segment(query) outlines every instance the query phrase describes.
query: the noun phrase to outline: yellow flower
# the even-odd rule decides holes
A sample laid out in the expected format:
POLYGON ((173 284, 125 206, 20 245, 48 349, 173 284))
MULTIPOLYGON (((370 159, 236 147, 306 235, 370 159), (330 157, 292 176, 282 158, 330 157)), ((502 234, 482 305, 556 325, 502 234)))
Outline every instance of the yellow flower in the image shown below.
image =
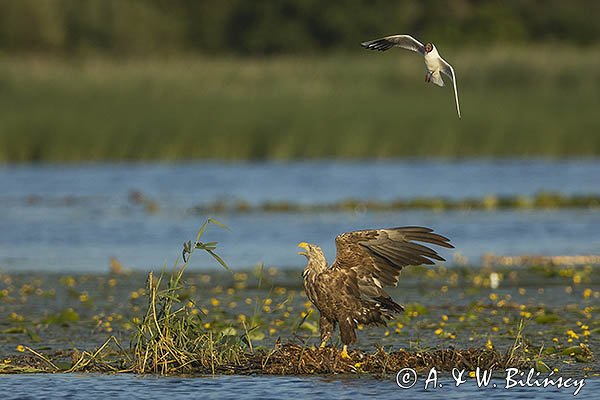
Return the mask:
POLYGON ((568 330, 567 333, 568 336, 573 339, 577 339, 579 338, 579 334, 578 336, 573 330, 568 330))
POLYGON ((585 299, 589 298, 592 294, 592 290, 590 288, 586 288, 583 292, 583 298, 585 299))
POLYGON ((211 300, 210 301, 212 306, 215 307, 219 306, 220 302, 219 300, 215 298, 211 298, 211 300))
POLYGON ((442 315, 442 317, 441 317, 443 321, 448 321, 448 319, 449 319, 447 315, 442 315))
POLYGON ((208 322, 203 325, 203 326, 205 329, 209 329, 211 326, 212 325, 208 322))
POLYGON ((18 345, 16 348, 17 351, 19 352, 23 352, 25 351, 25 347, 22 345, 18 345))
POLYGON ((474 378, 476 375, 475 371, 470 371, 469 373, 469 377, 474 378))
POLYGON ((443 331, 443 329, 441 328, 439 328, 434 331, 434 332, 436 335, 440 335, 443 331))
POLYGON ((494 301, 498 300, 498 295, 495 293, 490 293, 489 296, 490 300, 494 301))
POLYGON ((263 301, 264 305, 268 306, 272 304, 272 299, 268 298, 263 301))
POLYGON ((493 345, 491 339, 488 338, 486 344, 487 345, 485 345, 488 350, 492 350, 493 349, 493 345))
POLYGON ((532 313, 527 311, 521 311, 520 315, 526 318, 530 318, 532 315, 532 313))
POLYGON ((246 281, 248 279, 248 275, 245 273, 234 273, 234 280, 239 281, 246 281))
POLYGON ((136 291, 132 291, 130 295, 130 299, 134 300, 138 298, 139 298, 139 293, 136 291))
POLYGON ((10 319, 16 321, 20 322, 24 320, 24 318, 23 316, 18 314, 14 312, 12 312, 9 316, 10 319))
POLYGON ((286 290, 284 287, 277 287, 274 289, 274 293, 278 295, 282 295, 285 294, 286 290))

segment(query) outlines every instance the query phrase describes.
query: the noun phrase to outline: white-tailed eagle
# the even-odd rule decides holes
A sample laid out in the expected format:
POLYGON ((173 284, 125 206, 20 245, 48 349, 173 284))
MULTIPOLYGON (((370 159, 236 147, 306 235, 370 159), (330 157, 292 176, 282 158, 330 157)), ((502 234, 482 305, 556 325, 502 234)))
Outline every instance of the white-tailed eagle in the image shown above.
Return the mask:
POLYGON ((402 268, 409 265, 434 264, 434 260, 445 261, 437 252, 417 242, 432 244, 448 248, 454 248, 446 237, 433 233, 432 229, 412 226, 386 229, 364 230, 343 233, 336 237, 336 258, 333 264, 329 267, 321 247, 304 242, 297 244, 306 251, 298 253, 306 256, 308 261, 303 273, 305 291, 309 299, 320 312, 320 325, 321 347, 330 339, 337 324, 343 345, 342 357, 348 357, 347 346, 356 342, 356 330, 358 324, 369 325, 383 325, 397 313, 403 311, 403 307, 395 302, 385 291, 384 287, 397 285, 402 268))

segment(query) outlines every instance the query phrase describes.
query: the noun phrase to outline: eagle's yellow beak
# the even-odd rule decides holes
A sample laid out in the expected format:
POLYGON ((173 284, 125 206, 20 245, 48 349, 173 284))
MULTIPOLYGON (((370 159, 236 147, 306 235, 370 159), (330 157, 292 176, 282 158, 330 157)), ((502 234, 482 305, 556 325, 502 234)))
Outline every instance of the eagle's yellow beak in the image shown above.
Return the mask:
MULTIPOLYGON (((308 243, 304 242, 301 242, 296 246, 305 249, 307 251, 309 250, 309 246, 308 243)), ((296 254, 308 256, 308 253, 306 252, 299 252, 296 254)))

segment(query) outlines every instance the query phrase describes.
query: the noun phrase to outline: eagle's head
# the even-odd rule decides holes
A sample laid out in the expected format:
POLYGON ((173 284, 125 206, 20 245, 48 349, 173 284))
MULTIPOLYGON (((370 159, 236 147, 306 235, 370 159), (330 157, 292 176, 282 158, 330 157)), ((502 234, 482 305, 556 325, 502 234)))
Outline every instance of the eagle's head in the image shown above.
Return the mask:
POLYGON ((435 47, 432 42, 428 42, 424 47, 425 54, 427 54, 431 52, 435 49, 435 47))
POLYGON ((309 270, 309 269, 313 270, 318 271, 324 270, 327 266, 327 262, 324 254, 322 250, 319 246, 305 242, 301 242, 297 246, 305 250, 297 253, 303 255, 308 259, 307 267, 306 267, 305 271, 309 270))

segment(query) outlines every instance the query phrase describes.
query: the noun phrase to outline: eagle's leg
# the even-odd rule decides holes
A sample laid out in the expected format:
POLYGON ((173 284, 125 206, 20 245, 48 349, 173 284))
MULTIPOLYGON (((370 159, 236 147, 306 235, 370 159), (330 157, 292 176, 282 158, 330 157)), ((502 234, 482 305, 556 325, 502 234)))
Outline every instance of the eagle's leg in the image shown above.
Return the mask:
POLYGON ((334 330, 335 330, 335 322, 328 319, 321 314, 319 323, 320 327, 321 348, 324 348, 329 340, 330 340, 334 330))
POLYGON ((426 75, 425 76, 425 82, 431 82, 431 79, 434 72, 432 71, 428 71, 426 75))
POLYGON ((343 344, 343 349, 341 353, 341 358, 350 358, 347 349, 348 344, 356 343, 357 339, 355 329, 355 325, 349 317, 345 319, 340 321, 339 322, 341 340, 343 344))

